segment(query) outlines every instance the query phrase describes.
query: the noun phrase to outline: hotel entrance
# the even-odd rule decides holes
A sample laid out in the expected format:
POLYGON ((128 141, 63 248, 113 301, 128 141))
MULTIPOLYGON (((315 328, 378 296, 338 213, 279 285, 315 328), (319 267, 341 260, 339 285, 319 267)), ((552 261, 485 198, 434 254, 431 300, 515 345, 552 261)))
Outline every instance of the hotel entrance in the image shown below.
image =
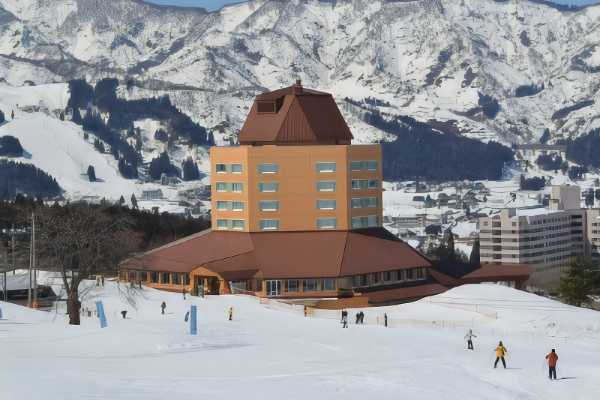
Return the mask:
POLYGON ((280 280, 267 280, 266 283, 266 292, 267 296, 271 297, 272 296, 280 296, 281 294, 281 285, 282 281, 280 280))
POLYGON ((194 278, 194 288, 196 288, 199 296, 208 295, 219 295, 219 287, 220 289, 219 279, 216 277, 200 276, 196 275, 194 278))

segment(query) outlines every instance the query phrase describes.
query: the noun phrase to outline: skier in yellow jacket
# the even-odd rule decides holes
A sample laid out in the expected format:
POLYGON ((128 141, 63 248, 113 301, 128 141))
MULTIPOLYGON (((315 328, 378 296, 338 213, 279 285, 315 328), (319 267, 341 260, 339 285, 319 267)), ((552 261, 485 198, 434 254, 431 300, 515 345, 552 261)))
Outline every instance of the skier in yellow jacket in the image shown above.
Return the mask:
POLYGON ((498 365, 499 360, 501 360, 505 370, 506 368, 505 355, 507 354, 507 350, 504 346, 502 342, 501 340, 495 350, 496 355, 496 359, 494 364, 494 368, 497 368, 497 363, 498 365))

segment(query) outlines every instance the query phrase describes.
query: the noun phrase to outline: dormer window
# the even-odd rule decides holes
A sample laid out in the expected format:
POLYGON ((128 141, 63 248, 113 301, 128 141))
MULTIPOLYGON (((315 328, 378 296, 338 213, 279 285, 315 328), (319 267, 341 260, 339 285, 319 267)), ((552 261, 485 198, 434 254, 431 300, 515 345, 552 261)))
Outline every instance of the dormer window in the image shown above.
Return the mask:
POLYGON ((258 113, 276 113, 276 102, 274 101, 258 101, 257 104, 257 109, 258 113))

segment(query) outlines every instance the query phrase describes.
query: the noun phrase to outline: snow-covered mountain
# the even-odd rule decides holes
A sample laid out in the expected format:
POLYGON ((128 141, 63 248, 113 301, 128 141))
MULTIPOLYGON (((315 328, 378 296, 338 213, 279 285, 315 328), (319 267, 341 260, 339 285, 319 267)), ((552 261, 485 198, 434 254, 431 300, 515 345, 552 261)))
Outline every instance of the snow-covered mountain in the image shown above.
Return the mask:
MULTIPOLYGON (((598 91, 600 80, 600 7, 593 6, 569 12, 528 0, 425 0, 405 1, 379 0, 254 0, 207 14, 204 10, 156 6, 133 0, 0 0, 0 77, 11 84, 62 82, 82 75, 92 79, 108 76, 136 79, 138 87, 129 96, 140 97, 167 91, 178 105, 207 126, 230 126, 233 132, 240 126, 253 95, 262 89, 284 86, 300 76, 306 85, 334 92, 338 99, 374 97, 385 103, 385 112, 412 116, 421 120, 453 121, 463 134, 479 138, 498 138, 505 142, 536 140, 547 127, 555 137, 576 135, 600 125, 598 91), (493 120, 478 110, 479 92, 498 101, 501 110, 493 120), (569 112, 571 106, 582 107, 569 112)), ((369 140, 378 135, 352 120, 360 140, 369 140)))
MULTIPOLYGON (((359 143, 392 137, 363 121, 361 102, 368 108, 394 116, 409 116, 439 129, 486 141, 492 139, 507 143, 537 141, 547 128, 553 140, 580 135, 600 126, 600 5, 568 10, 537 0, 253 0, 209 13, 201 9, 156 6, 137 0, 0 0, 0 108, 6 115, 18 108, 17 120, 4 125, 2 134, 12 134, 24 140, 27 152, 35 142, 39 153, 51 148, 72 155, 62 144, 76 140, 54 141, 47 134, 48 146, 34 141, 30 134, 36 127, 46 132, 72 132, 82 141, 83 131, 71 123, 58 120, 57 110, 65 107, 68 97, 65 82, 80 77, 92 82, 108 77, 120 78, 119 97, 138 99, 167 94, 178 108, 212 131, 220 144, 238 131, 257 92, 289 85, 298 77, 307 86, 334 93, 359 143)), ((164 148, 153 140, 153 131, 162 126, 155 120, 144 120, 134 123, 143 130, 143 158, 147 162, 164 148)), ((49 162, 37 167, 46 168, 69 191, 84 194, 89 186, 68 183, 86 171, 76 169, 68 179, 49 162)), ((132 186, 115 176, 116 188, 106 191, 93 184, 92 194, 112 196, 132 186)), ((192 154, 200 164, 204 163, 196 150, 178 146, 168 152, 178 162, 192 154)), ((75 163, 85 169, 89 157, 80 152, 75 163)), ((53 159, 51 155, 34 154, 28 162, 53 159)), ((94 152, 93 147, 84 142, 76 145, 94 152)), ((107 166, 116 171, 116 164, 109 159, 107 166)))

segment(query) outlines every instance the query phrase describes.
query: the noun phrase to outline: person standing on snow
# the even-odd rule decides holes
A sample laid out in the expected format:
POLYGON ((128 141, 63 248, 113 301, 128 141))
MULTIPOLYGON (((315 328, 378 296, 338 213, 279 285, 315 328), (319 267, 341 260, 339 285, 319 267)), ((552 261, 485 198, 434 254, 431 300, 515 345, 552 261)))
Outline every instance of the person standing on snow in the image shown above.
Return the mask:
POLYGON ((507 350, 504 346, 501 340, 495 350, 496 355, 496 359, 494 364, 494 368, 496 368, 499 360, 501 360, 504 367, 504 369, 506 369, 506 365, 505 356, 507 354, 507 350))
POLYGON ((165 313, 166 305, 167 304, 163 301, 161 305, 161 314, 164 315, 165 313))
POLYGON ((555 380, 557 379, 556 374, 556 367, 558 359, 558 355, 553 348, 550 353, 545 357, 548 363, 549 369, 549 379, 553 379, 555 380))
POLYGON ((473 350, 474 350, 472 338, 477 336, 473 334, 472 329, 469 329, 469 330, 465 336, 465 338, 467 341, 468 349, 473 350))
POLYGON ((231 321, 233 320, 233 307, 229 307, 228 314, 228 320, 231 321))
POLYGON ((342 326, 343 328, 347 328, 348 324, 348 313, 346 310, 342 310, 341 314, 342 316, 341 320, 342 326))

